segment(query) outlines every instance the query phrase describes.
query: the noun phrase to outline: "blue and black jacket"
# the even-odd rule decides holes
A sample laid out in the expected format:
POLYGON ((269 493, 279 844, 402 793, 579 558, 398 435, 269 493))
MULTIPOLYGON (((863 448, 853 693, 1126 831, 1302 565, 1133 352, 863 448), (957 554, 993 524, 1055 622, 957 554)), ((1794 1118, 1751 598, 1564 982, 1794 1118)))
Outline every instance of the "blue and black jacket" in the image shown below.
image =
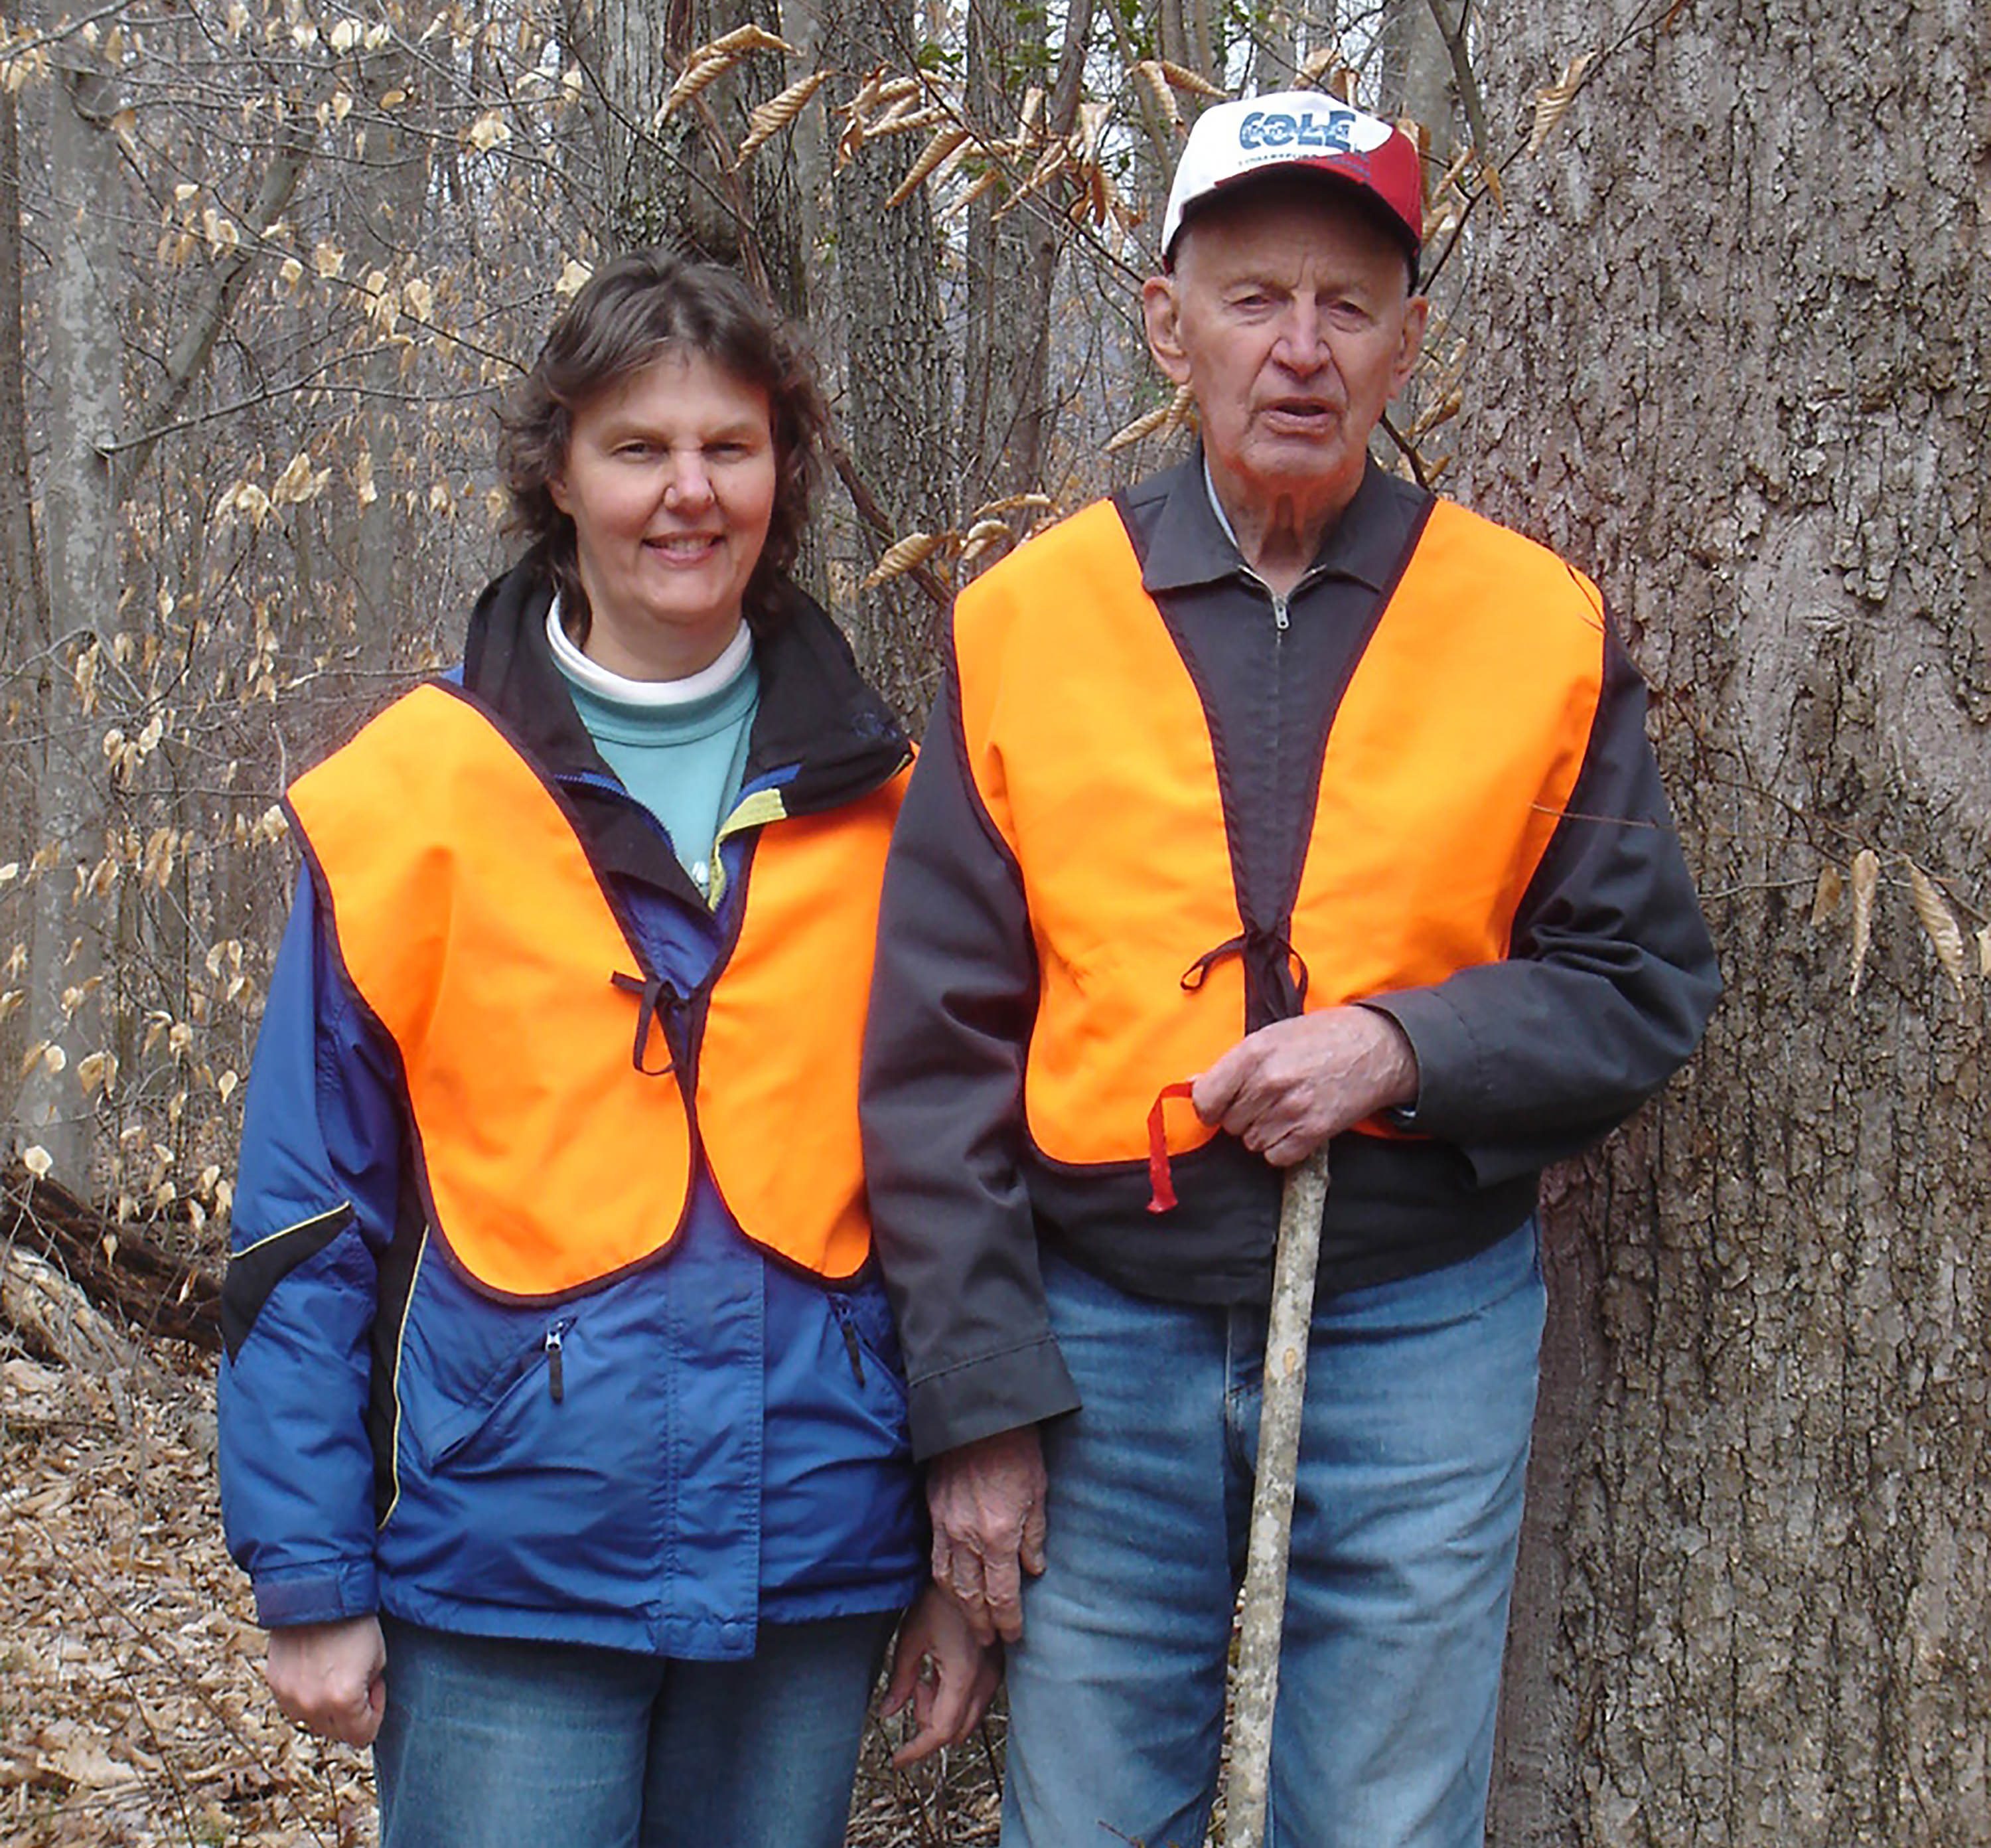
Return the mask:
MULTIPOLYGON (((223 1508, 231 1552, 252 1575, 260 1620, 278 1626, 385 1611, 431 1628, 718 1659, 752 1654, 758 1626, 900 1608, 924 1583, 924 1519, 908 1449, 903 1369, 888 1309, 870 1267, 835 1283, 771 1255, 741 1234, 693 1136, 687 1203, 650 1254, 597 1283, 533 1298, 485 1288, 441 1235, 401 1054, 343 964, 323 869, 308 866, 277 959, 249 1086, 224 1310, 226 1349, 220 1384, 223 1508)), ((676 1014, 682 1068, 696 1070, 697 1006, 736 944, 752 893, 757 825, 730 825, 716 908, 707 908, 659 826, 602 764, 574 712, 543 634, 550 587, 527 567, 494 584, 476 606, 456 694, 488 716, 567 815, 652 987, 689 1002, 676 1014)), ((822 818, 899 776, 910 754, 903 733, 861 679, 834 624, 797 592, 756 637, 762 691, 736 818, 767 812, 822 818)), ((493 1057, 528 1056, 534 1023, 492 1017, 493 1057)), ((811 1073, 781 1089, 799 1114, 815 1102, 811 1073)), ((558 1202, 584 1240, 589 1201, 558 1202)), ((798 989, 838 981, 836 968, 810 968, 798 989)), ((783 1155, 782 1124, 768 1122, 767 1159, 783 1155)))

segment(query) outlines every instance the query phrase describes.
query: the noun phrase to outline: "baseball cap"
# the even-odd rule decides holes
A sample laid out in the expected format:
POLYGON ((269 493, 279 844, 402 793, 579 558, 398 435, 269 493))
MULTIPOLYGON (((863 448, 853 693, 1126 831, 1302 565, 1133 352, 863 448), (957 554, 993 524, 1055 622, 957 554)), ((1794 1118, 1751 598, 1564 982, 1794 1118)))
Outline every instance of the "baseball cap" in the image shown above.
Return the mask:
POLYGON ((1175 173, 1162 228, 1164 263, 1171 263, 1183 221, 1213 195, 1235 185, 1277 170, 1312 171, 1342 182, 1367 197, 1407 248, 1414 277, 1423 236, 1421 170, 1417 148, 1401 130, 1321 92, 1295 90, 1220 104, 1206 110, 1194 123, 1175 173))

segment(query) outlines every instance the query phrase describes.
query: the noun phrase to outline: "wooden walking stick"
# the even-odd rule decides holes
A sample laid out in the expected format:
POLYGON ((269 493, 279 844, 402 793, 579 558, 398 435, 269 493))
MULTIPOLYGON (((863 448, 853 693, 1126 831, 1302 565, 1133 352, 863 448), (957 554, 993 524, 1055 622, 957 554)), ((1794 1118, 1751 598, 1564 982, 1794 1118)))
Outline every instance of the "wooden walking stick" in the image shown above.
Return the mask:
POLYGON ((1233 1680, 1232 1730, 1225 1837, 1227 1848, 1263 1848, 1268 1811, 1271 1744, 1310 1327, 1328 1181, 1327 1150, 1325 1145, 1288 1173, 1284 1185, 1263 1372, 1260 1432, 1249 1531, 1239 1651, 1233 1680))

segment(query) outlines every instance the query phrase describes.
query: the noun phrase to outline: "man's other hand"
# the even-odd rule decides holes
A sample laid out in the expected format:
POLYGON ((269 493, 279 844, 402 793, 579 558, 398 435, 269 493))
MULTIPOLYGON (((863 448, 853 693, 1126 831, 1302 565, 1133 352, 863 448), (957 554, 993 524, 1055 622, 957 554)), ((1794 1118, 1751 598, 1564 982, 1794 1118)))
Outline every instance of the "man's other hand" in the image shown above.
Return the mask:
POLYGON ((281 1708, 292 1721, 310 1733, 358 1747, 369 1745, 379 1729, 386 1706, 386 1650, 378 1620, 369 1615, 337 1622, 278 1628, 271 1631, 264 1673, 281 1708))
POLYGON ((1274 1023, 1247 1035, 1193 1081, 1191 1101, 1203 1121, 1220 1126, 1277 1167, 1295 1166, 1329 1139, 1382 1110, 1413 1101, 1418 1093, 1418 1067, 1409 1040, 1393 1018, 1373 1009, 1347 1005, 1274 1023))
POLYGON ((932 1573, 934 1581, 952 1595, 982 1644, 1015 1642, 1022 1635, 1021 1574, 1044 1571, 1046 1479, 1036 1427, 1030 1425, 993 1435, 940 1455, 928 1466, 927 1493, 934 1528, 932 1573))

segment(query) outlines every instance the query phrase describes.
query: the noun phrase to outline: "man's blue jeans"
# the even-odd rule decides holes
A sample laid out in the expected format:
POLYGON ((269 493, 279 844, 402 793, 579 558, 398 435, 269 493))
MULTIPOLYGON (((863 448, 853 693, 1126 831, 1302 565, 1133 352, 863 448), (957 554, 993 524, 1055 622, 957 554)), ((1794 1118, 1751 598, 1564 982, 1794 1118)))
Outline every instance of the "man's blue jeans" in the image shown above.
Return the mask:
MULTIPOLYGON (((1500 1666, 1521 1512, 1545 1298, 1532 1222, 1488 1250, 1438 1272, 1321 1298, 1313 1319, 1275 1738, 1270 1839, 1285 1848, 1482 1848, 1500 1666)), ((1025 1589, 1023 1641, 1009 1652, 1009 1753, 1002 1838, 1004 1848, 1203 1848, 1218 1770, 1227 1650, 1244 1559, 1256 1448, 1265 1324, 1264 1311, 1168 1305, 1130 1297, 1047 1251, 1043 1268, 1053 1329, 1083 1399, 1083 1410, 1043 1429, 1048 1477, 1047 1571, 1025 1589)))
POLYGON ((870 1688, 896 1612, 761 1628, 755 1656, 739 1663, 668 1660, 599 1649, 480 1639, 386 1622, 387 1710, 375 1748, 383 1848, 841 1848, 870 1688))

